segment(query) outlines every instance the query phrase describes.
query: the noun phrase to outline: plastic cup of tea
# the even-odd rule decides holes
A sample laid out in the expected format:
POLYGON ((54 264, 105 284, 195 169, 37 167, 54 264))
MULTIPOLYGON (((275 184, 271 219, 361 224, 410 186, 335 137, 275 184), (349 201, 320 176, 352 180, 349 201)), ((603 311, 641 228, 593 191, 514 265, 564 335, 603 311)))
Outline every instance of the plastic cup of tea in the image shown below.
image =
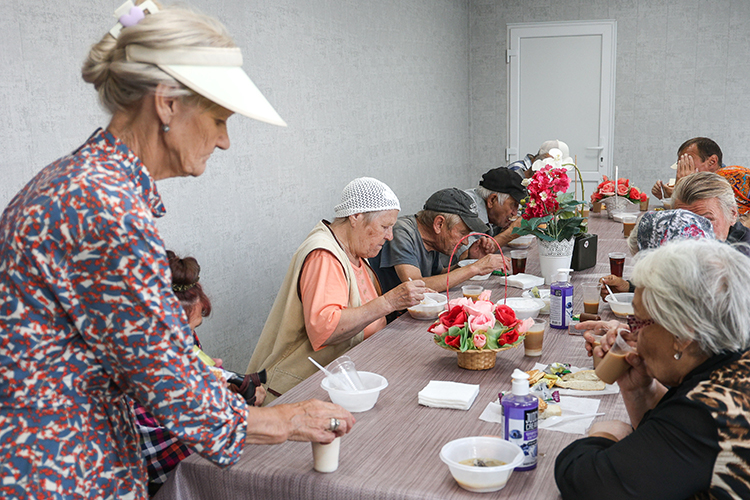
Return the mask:
POLYGON ((602 285, 600 282, 584 282, 582 285, 584 309, 584 313, 594 314, 598 314, 599 304, 602 285))
POLYGON ((322 473, 330 473, 337 470, 339 463, 340 437, 336 437, 330 444, 324 444, 313 442, 312 447, 314 466, 315 470, 322 473))
POLYGON ((591 212, 594 213, 601 213, 602 203, 600 202, 593 202, 591 208, 591 212))
POLYGON ((478 300, 480 294, 483 292, 484 288, 480 285, 465 285, 462 287, 463 297, 470 298, 475 301, 478 300))
POLYGON ((615 341, 595 370, 596 375, 603 381, 608 384, 612 384, 624 374, 630 368, 630 364, 624 359, 629 352, 636 352, 635 348, 629 345, 621 336, 622 331, 628 331, 625 329, 619 329, 615 341))
POLYGON ((547 323, 545 320, 538 319, 534 319, 534 323, 527 331, 524 340, 524 344, 525 356, 534 357, 541 356, 542 353, 543 339, 547 323))
POLYGON ((356 370, 353 362, 349 356, 342 356, 328 364, 327 369, 330 373, 328 377, 330 383, 334 387, 344 391, 360 391, 365 389, 356 370))
POLYGON ((621 277, 623 276, 624 266, 626 254, 622 252, 611 252, 608 254, 610 262, 610 273, 616 276, 621 277))
MULTIPOLYGON (((595 350, 592 350, 593 367, 596 369, 598 365, 599 365, 603 358, 597 355, 595 350)), ((593 338, 594 338, 593 347, 594 349, 601 346, 601 341, 604 335, 594 335, 593 338)))
POLYGON ((623 233, 626 238, 629 237, 632 231, 635 227, 637 219, 637 215, 623 215, 622 217, 623 229, 623 233))
POLYGON ((514 275, 517 274, 524 273, 525 271, 528 253, 528 251, 524 250, 511 250, 510 255, 512 262, 512 272, 514 275))

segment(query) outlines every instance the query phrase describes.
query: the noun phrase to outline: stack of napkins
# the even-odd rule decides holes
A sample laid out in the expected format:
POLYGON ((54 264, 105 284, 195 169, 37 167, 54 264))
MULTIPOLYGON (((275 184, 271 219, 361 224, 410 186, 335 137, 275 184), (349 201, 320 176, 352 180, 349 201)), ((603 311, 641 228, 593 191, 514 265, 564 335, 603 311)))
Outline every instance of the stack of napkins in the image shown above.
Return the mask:
POLYGON ((418 393, 418 400, 419 404, 430 407, 468 410, 472 405, 479 392, 479 385, 468 384, 446 381, 430 381, 426 387, 418 393))
POLYGON ((544 284, 544 278, 529 274, 520 273, 506 277, 501 277, 501 282, 507 281, 508 286, 523 289, 527 289, 540 286, 544 284))

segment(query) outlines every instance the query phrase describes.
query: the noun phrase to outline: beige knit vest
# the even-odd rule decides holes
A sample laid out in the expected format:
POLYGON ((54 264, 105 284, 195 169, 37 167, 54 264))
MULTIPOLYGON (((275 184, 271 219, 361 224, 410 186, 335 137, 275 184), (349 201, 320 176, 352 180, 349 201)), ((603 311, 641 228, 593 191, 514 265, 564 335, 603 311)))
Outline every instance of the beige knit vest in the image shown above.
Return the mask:
MULTIPOLYGON (((363 340, 364 334, 360 332, 349 340, 314 351, 305 329, 302 303, 298 291, 298 284, 303 265, 308 255, 316 249, 324 249, 331 252, 341 263, 349 289, 349 308, 361 306, 360 297, 352 267, 347 256, 326 224, 321 220, 309 234, 293 256, 285 278, 275 300, 247 369, 247 373, 256 372, 266 368, 268 377, 267 388, 282 394, 295 386, 318 370, 307 358, 311 357, 324 366, 338 357, 363 340)), ((265 404, 276 398, 269 392, 265 404)))

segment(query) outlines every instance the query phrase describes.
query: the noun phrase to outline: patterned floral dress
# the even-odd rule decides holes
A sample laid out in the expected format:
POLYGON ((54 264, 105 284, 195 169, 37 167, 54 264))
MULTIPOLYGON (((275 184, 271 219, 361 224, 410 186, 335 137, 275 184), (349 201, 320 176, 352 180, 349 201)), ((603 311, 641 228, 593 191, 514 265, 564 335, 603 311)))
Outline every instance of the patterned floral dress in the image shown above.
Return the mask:
POLYGON ((78 150, 43 169, 11 202, 0 219, 0 498, 146 498, 146 473, 126 394, 142 404, 171 433, 195 451, 219 465, 229 465, 239 458, 245 437, 246 407, 243 399, 229 391, 192 352, 193 340, 184 312, 171 290, 171 278, 165 250, 153 219, 165 214, 159 195, 147 169, 128 147, 107 132, 99 130, 78 150))

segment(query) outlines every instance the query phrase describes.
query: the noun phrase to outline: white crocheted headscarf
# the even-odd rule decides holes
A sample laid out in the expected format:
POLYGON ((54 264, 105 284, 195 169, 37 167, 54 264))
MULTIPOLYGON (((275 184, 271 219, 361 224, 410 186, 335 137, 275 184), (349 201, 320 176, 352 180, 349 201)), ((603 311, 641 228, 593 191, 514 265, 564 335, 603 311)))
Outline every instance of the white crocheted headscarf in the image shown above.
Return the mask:
POLYGON ((334 207, 335 217, 347 217, 354 214, 388 210, 400 210, 400 203, 394 192, 384 183, 376 179, 369 177, 361 177, 350 182, 344 189, 341 196, 341 203, 334 207))

